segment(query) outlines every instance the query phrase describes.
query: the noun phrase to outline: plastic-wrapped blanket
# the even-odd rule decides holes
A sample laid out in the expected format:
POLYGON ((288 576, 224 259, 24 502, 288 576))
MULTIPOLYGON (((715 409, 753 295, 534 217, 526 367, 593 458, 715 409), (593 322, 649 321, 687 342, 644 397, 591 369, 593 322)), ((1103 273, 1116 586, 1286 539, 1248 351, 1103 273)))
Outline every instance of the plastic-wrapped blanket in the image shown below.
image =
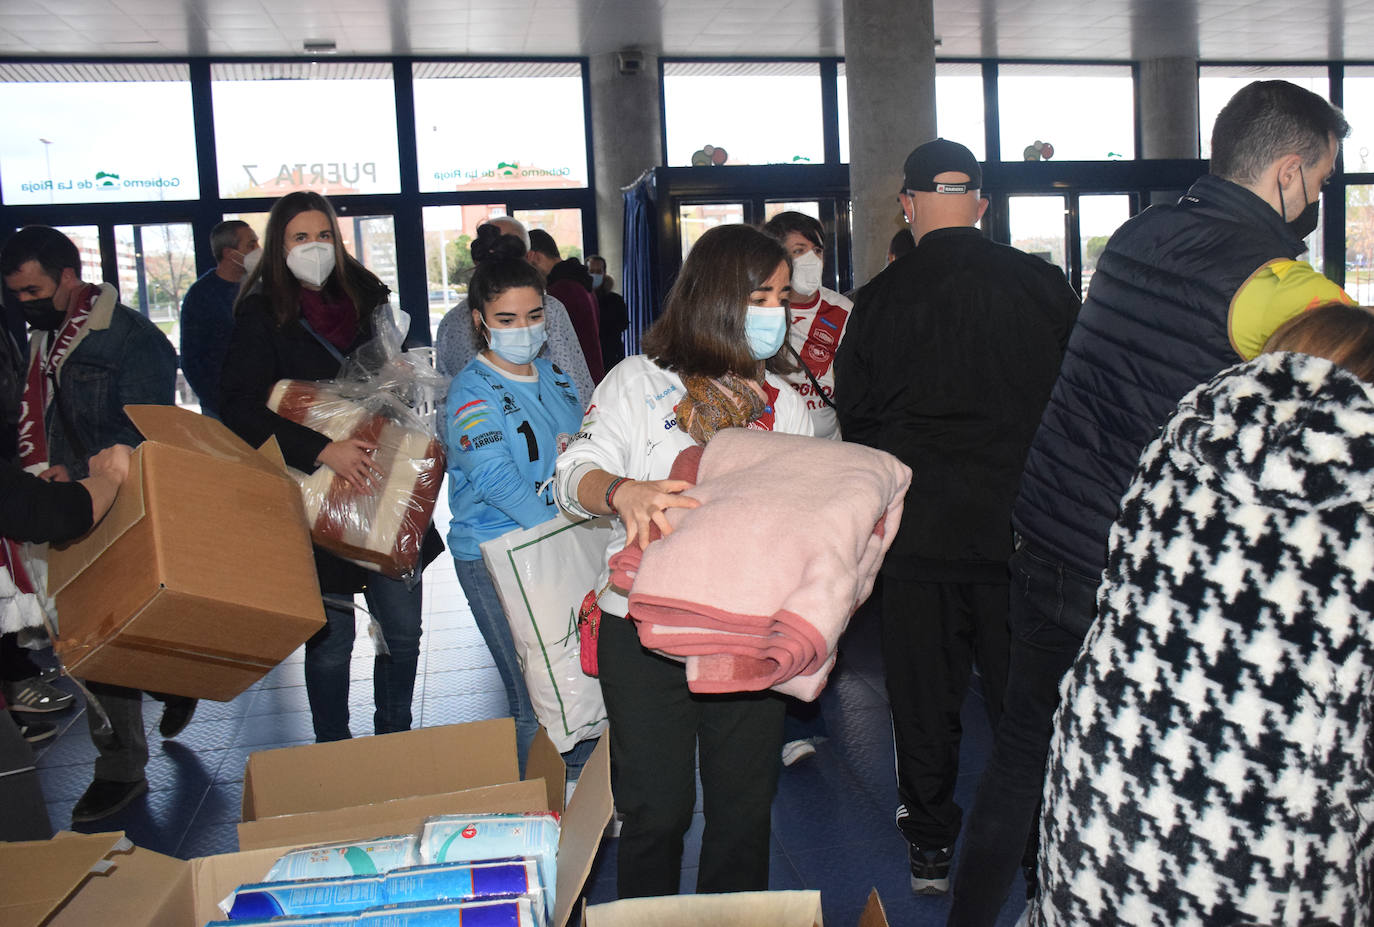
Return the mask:
POLYGON ((642 553, 635 544, 611 558, 612 583, 629 591, 629 611, 644 646, 685 661, 691 691, 713 693, 774 689, 809 701, 824 688, 834 660, 835 645, 855 610, 871 592, 876 573, 899 525, 911 471, 890 454, 858 445, 734 427, 718 433, 704 449, 693 446, 680 454, 670 477, 696 483, 686 494, 702 502, 698 508, 666 510, 672 533, 652 541, 642 553))
POLYGON ((413 571, 419 562, 424 533, 430 523, 446 467, 442 444, 422 427, 412 412, 393 395, 384 391, 353 398, 344 395, 344 385, 325 382, 282 380, 275 385, 267 404, 277 414, 328 436, 332 440, 355 438, 377 444, 375 462, 383 474, 382 485, 369 495, 361 492, 324 465, 311 474, 294 472, 303 492, 313 541, 323 549, 398 579, 413 571))

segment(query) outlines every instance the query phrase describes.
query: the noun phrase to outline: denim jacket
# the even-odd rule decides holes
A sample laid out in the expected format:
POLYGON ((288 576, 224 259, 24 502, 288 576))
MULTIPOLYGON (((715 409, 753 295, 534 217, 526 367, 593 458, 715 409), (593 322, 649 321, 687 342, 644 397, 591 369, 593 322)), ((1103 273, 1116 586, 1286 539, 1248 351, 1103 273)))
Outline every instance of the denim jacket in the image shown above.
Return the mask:
MULTIPOLYGON (((125 404, 173 404, 176 378, 176 353, 165 335, 150 320, 118 302, 116 288, 102 283, 84 334, 57 368, 56 387, 44 417, 51 465, 65 465, 73 481, 88 476, 88 457, 115 443, 138 445, 143 438, 123 411, 125 404)), ((45 351, 49 337, 33 337, 31 352, 45 351)))

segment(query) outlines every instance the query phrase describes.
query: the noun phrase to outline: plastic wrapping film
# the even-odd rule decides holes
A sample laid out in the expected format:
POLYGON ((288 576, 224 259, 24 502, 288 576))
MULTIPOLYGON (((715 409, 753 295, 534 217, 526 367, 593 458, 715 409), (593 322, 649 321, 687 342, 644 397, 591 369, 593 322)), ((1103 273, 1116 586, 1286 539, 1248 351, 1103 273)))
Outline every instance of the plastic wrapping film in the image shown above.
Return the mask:
POLYGON ((424 351, 402 351, 402 336, 389 307, 383 306, 374 315, 375 338, 360 346, 345 362, 336 381, 279 380, 268 398, 269 409, 336 441, 354 438, 378 445, 373 461, 382 474, 381 483, 365 494, 323 465, 312 474, 292 471, 302 489, 313 541, 321 548, 394 578, 408 577, 418 567, 424 534, 430 523, 446 469, 442 443, 437 439, 435 411, 448 381, 433 370, 424 351))

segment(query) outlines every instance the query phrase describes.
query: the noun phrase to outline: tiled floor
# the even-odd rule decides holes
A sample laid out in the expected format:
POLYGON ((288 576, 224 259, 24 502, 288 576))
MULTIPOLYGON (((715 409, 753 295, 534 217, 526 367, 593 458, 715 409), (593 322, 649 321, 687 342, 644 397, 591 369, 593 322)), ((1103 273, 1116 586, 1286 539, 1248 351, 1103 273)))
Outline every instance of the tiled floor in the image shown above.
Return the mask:
MULTIPOLYGON (((820 888, 827 924, 854 925, 871 887, 878 887, 893 926, 943 924, 948 910, 947 898, 914 897, 909 890, 905 846, 892 821, 896 800, 891 739, 874 616, 867 608, 859 613, 845 639, 837 669, 821 701, 830 736, 813 757, 784 770, 773 812, 772 888, 820 888)), ((144 716, 150 733, 149 793, 122 813, 83 830, 124 830, 139 845, 185 858, 235 850, 245 758, 254 750, 311 742, 312 736, 299 652, 230 703, 202 702, 191 724, 173 741, 162 741, 156 731, 161 705, 148 699, 144 716)), ((496 717, 506 714, 500 680, 469 613, 449 560, 441 557, 425 575, 425 636, 415 698, 415 724, 427 726, 496 717)), ((62 724, 61 734, 40 750, 38 763, 50 819, 56 828, 70 827, 70 810, 90 780, 93 754, 82 706, 47 717, 62 724)), ((967 810, 991 737, 977 691, 972 690, 964 711, 965 732, 958 800, 967 810)), ((371 643, 360 632, 353 665, 353 731, 361 736, 371 731, 371 643)), ((604 842, 586 891, 592 904, 614 899, 615 840, 604 842)), ((688 835, 682 880, 683 891, 692 891, 702 826, 700 813, 688 835)), ((1013 924, 1021 908, 1019 881, 999 923, 1013 924)))

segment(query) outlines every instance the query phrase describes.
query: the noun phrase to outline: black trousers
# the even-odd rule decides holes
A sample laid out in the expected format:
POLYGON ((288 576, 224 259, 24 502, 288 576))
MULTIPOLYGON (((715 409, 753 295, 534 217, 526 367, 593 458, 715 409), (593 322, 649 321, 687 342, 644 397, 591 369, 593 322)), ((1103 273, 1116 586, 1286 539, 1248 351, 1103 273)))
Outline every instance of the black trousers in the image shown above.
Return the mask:
POLYGON ((975 660, 980 670, 988 714, 994 730, 1000 717, 1009 661, 1008 584, 1000 583, 905 582, 885 574, 882 604, 882 644, 886 683, 893 722, 899 798, 907 813, 899 816, 899 827, 909 842, 926 850, 953 846, 960 830, 963 812, 954 801, 962 728, 960 716, 975 660))
POLYGON ((598 654, 601 685, 610 723, 615 804, 623 819, 618 850, 618 890, 620 897, 667 895, 679 892, 684 834, 691 825, 696 796, 695 773, 698 752, 705 824, 698 875, 697 892, 762 891, 768 888, 770 813, 779 775, 784 703, 776 694, 696 695, 687 690, 685 665, 642 649, 632 622, 606 613, 600 627, 598 654))

